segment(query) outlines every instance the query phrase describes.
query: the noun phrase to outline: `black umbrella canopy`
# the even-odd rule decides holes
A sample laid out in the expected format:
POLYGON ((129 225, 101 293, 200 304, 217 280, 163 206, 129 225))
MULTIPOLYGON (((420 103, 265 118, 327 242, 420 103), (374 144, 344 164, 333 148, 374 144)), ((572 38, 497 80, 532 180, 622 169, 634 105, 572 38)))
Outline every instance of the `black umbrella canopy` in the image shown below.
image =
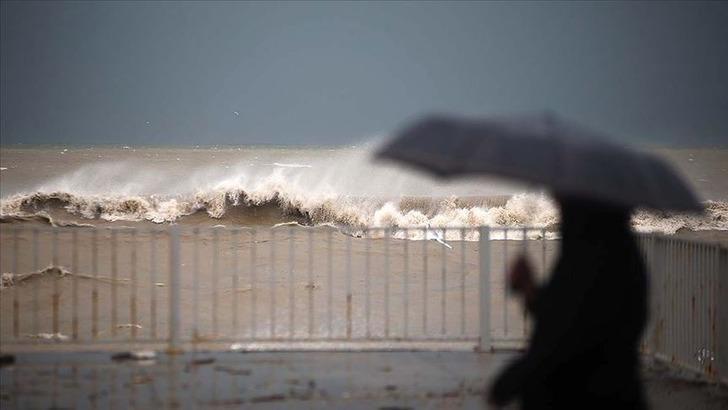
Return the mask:
POLYGON ((479 118, 466 118, 442 115, 426 117, 406 127, 376 153, 376 157, 404 163, 429 172, 443 178, 489 174, 541 185, 560 195, 598 201, 627 208, 640 207, 662 210, 698 212, 703 209, 694 193, 678 174, 664 161, 658 157, 614 142, 604 135, 548 113, 537 115, 528 115, 479 118))

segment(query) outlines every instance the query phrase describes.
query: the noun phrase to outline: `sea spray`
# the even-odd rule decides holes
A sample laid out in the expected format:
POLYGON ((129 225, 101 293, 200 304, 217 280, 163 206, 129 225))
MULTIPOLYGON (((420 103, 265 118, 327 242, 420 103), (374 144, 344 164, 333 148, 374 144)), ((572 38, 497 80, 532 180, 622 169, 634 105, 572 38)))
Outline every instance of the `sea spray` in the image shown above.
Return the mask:
MULTIPOLYGON (((432 180, 425 176, 370 162, 370 151, 300 150, 286 157, 278 151, 254 149, 247 153, 238 151, 240 158, 218 164, 212 158, 196 165, 158 160, 143 162, 132 160, 94 162, 44 181, 24 191, 8 194, 0 200, 0 222, 40 221, 56 226, 125 222, 177 223, 236 226, 270 226, 291 221, 304 225, 332 225, 345 232, 353 233, 367 226, 396 227, 474 227, 482 225, 509 227, 529 226, 554 231, 558 229, 558 207, 548 196, 540 193, 524 193, 522 188, 493 184, 484 180, 461 180, 450 183, 432 180)), ((706 215, 689 215, 642 211, 635 212, 633 223, 636 230, 674 233, 680 230, 728 230, 728 203, 719 201, 706 201, 706 215)), ((205 154, 214 158, 216 151, 205 154)))
MULTIPOLYGON (((36 220, 47 222, 55 226, 74 225, 90 225, 83 222, 66 221, 59 213, 78 217, 88 222, 99 220, 112 222, 123 221, 147 221, 155 223, 185 222, 187 217, 202 213, 210 220, 209 224, 218 224, 229 219, 228 225, 271 225, 293 221, 303 225, 331 224, 339 227, 360 229, 366 226, 405 228, 430 226, 437 227, 474 227, 485 225, 500 227, 531 227, 555 230, 559 221, 557 204, 543 194, 523 193, 512 196, 499 206, 486 206, 487 199, 457 197, 417 199, 423 207, 412 209, 413 198, 386 199, 325 195, 307 197, 303 192, 288 192, 284 185, 264 185, 262 191, 248 192, 242 189, 202 192, 189 196, 163 197, 79 195, 63 192, 18 194, 3 200, 0 206, 0 219, 4 222, 36 220)), ((641 232, 659 232, 672 234, 682 229, 697 231, 728 229, 728 204, 716 201, 707 201, 705 215, 688 215, 637 210, 632 219, 634 228, 641 232)), ((197 219, 193 223, 205 223, 197 219)))

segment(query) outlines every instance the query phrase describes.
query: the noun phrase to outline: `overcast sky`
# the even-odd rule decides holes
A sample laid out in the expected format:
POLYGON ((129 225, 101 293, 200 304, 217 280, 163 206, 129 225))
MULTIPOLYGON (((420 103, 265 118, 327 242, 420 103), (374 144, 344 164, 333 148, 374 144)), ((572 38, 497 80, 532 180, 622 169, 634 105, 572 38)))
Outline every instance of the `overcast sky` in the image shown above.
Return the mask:
POLYGON ((238 3, 4 2, 1 7, 1 143, 233 144, 339 144, 390 131, 416 115, 433 111, 473 114, 491 114, 551 109, 568 117, 635 142, 709 144, 728 143, 728 2, 700 3, 452 3, 238 3))

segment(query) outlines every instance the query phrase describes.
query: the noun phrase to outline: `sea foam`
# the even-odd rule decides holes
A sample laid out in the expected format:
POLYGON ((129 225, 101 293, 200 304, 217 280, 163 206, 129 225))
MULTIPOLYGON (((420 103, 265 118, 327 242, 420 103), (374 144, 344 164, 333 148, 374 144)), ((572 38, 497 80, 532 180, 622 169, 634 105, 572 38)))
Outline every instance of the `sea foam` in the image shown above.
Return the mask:
MULTIPOLYGON (((244 159, 235 164, 186 168, 182 165, 172 169, 131 161, 91 163, 47 181, 25 192, 17 192, 0 200, 0 218, 5 222, 42 221, 55 225, 93 224, 97 221, 129 221, 159 223, 171 222, 236 225, 273 225, 292 221, 304 225, 332 225, 350 230, 371 226, 400 228, 415 227, 474 227, 484 225, 499 227, 532 227, 556 230, 559 220, 558 206, 544 193, 524 192, 524 187, 496 186, 482 180, 446 184, 396 168, 371 163, 368 152, 353 152, 345 155, 281 162, 266 158, 257 163, 244 159)), ((707 201, 705 215, 689 215, 642 211, 635 212, 632 222, 636 231, 674 233, 680 230, 728 230, 728 203, 719 201, 707 201)))

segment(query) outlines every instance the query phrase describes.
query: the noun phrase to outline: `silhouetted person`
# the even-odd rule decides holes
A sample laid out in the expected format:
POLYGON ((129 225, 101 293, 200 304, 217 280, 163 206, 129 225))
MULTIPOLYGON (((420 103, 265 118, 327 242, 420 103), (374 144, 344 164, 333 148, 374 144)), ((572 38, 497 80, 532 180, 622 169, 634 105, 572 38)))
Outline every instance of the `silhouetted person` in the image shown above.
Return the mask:
POLYGON ((629 211, 579 200, 559 199, 562 215, 562 251, 550 280, 540 290, 534 285, 525 259, 518 260, 511 274, 511 286, 524 297, 527 307, 535 317, 534 328, 527 352, 504 369, 491 388, 488 401, 498 406, 519 398, 524 409, 569 408, 641 409, 646 407, 639 372, 639 341, 647 319, 647 280, 640 252, 629 225, 629 211))

